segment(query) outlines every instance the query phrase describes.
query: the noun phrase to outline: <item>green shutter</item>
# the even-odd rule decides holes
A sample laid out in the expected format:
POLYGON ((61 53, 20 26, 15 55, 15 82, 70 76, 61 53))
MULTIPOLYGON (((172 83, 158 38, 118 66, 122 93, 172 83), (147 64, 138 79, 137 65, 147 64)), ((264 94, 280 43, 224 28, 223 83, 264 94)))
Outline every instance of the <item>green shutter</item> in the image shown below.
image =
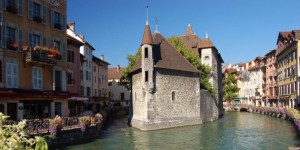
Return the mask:
POLYGON ((52 8, 50 12, 51 14, 51 20, 50 18, 51 22, 51 27, 54 27, 54 10, 52 8))
POLYGON ((47 23, 47 7, 46 6, 42 6, 42 23, 45 24, 47 23))
POLYGON ((19 29, 18 36, 19 36, 18 41, 19 50, 22 51, 23 42, 22 39, 22 31, 23 30, 19 29))
POLYGON ((32 20, 33 18, 33 14, 32 10, 33 4, 32 0, 28 0, 28 19, 32 20))
POLYGON ((62 20, 61 24, 62 28, 60 29, 63 31, 65 31, 66 25, 66 15, 62 14, 61 15, 61 22, 62 20))
POLYGON ((23 15, 23 0, 18 0, 18 15, 21 16, 23 15))
POLYGON ((46 37, 44 35, 42 39, 42 44, 43 46, 47 46, 46 39, 46 37))
POLYGON ((3 10, 6 10, 6 0, 2 0, 1 5, 3 6, 1 6, 3 10))
POLYGON ((32 33, 30 31, 28 34, 28 46, 32 47, 33 46, 31 42, 32 41, 31 37, 32 39, 32 33))

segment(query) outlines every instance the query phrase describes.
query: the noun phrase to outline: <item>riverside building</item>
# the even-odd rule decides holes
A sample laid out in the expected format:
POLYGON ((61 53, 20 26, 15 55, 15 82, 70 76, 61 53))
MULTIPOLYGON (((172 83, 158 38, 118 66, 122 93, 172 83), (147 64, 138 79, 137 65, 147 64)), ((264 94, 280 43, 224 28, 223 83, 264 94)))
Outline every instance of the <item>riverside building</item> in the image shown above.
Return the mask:
POLYGON ((66 73, 67 69, 66 54, 66 46, 67 42, 66 33, 66 8, 67 2, 64 0, 55 1, 55 4, 49 1, 31 0, 2 0, 0 7, 0 25, 1 23, 0 46, 0 111, 3 112, 13 120, 19 120, 25 118, 36 118, 53 117, 56 115, 65 116, 69 115, 68 108, 67 98, 70 97, 70 93, 66 92, 66 73))

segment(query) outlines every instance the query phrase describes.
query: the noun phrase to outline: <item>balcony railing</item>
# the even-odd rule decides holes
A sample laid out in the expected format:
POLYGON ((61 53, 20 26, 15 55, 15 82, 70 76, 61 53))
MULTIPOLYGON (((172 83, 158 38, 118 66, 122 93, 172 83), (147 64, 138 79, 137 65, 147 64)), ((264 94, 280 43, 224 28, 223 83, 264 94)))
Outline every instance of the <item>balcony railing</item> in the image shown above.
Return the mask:
POLYGON ((36 62, 45 64, 54 65, 57 63, 56 58, 51 56, 48 54, 44 52, 39 51, 35 51, 30 49, 31 50, 26 51, 26 62, 36 62))

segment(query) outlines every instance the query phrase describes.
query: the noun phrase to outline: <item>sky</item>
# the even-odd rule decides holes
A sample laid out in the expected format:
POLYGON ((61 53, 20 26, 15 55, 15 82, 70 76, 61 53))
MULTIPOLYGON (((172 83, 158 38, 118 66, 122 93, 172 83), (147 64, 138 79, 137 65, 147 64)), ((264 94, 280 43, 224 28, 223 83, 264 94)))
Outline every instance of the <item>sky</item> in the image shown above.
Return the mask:
POLYGON ((109 67, 114 67, 118 65, 125 67, 128 65, 127 56, 135 54, 140 46, 146 21, 146 6, 149 6, 148 11, 148 18, 152 33, 154 33, 157 24, 159 32, 165 37, 184 35, 188 24, 191 24, 192 29, 201 39, 205 38, 206 33, 221 55, 225 63, 235 63, 252 61, 258 56, 263 56, 270 51, 277 47, 276 43, 279 32, 300 29, 300 0, 199 0, 68 0, 67 9, 67 19, 68 23, 75 22, 75 33, 82 33, 87 41, 96 49, 93 54, 98 57, 103 54, 105 60, 111 64, 109 67))

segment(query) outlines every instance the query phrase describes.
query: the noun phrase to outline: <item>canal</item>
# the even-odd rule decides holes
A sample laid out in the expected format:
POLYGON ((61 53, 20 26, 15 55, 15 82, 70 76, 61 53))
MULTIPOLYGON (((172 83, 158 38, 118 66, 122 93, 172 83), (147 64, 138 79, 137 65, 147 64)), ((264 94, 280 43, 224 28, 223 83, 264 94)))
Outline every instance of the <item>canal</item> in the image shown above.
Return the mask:
POLYGON ((244 149, 263 150, 275 149, 281 150, 285 150, 291 147, 300 146, 300 134, 292 122, 269 116, 254 113, 242 112, 228 112, 219 120, 199 125, 146 132, 133 128, 127 127, 126 124, 127 119, 118 120, 110 127, 106 130, 102 131, 98 138, 89 142, 62 148, 60 149, 71 150, 84 150, 88 149, 115 150, 113 149, 122 150, 129 150, 133 149, 140 150, 152 150, 161 149, 165 150, 170 149, 174 150, 189 149, 193 149, 197 150, 201 149, 206 150, 212 149, 213 150, 234 150, 232 149, 240 150, 244 149))

